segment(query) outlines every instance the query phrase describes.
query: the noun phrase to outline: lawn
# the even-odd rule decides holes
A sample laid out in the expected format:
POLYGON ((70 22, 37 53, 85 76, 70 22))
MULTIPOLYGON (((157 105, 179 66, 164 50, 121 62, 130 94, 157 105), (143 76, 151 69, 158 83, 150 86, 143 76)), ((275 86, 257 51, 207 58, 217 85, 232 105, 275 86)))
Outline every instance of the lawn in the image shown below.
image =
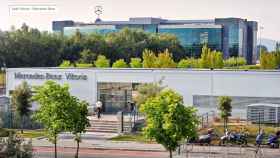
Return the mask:
POLYGON ((32 138, 45 137, 46 135, 45 131, 43 130, 24 130, 22 135, 19 129, 17 132, 17 136, 18 135, 25 138, 32 138))
POLYGON ((155 143, 155 142, 146 138, 143 134, 139 133, 135 134, 127 134, 114 137, 109 140, 118 141, 133 141, 145 143, 155 143))

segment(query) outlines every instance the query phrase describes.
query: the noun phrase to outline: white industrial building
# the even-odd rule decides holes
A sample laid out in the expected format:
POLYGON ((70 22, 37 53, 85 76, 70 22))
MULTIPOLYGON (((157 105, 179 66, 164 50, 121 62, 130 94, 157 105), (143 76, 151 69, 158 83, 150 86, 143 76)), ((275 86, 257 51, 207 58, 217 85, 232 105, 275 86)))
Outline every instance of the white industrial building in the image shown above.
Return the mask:
POLYGON ((242 71, 220 70, 202 70, 180 69, 105 69, 83 68, 8 68, 6 74, 7 86, 6 95, 10 95, 17 85, 21 84, 25 80, 31 85, 41 85, 47 80, 54 80, 62 84, 69 84, 70 88, 71 94, 94 105, 98 100, 102 101, 107 112, 115 112, 126 108, 126 103, 131 101, 136 85, 143 83, 162 81, 163 84, 179 92, 183 96, 185 105, 193 105, 197 107, 200 113, 212 111, 216 111, 217 97, 225 95, 233 97, 233 116, 246 118, 246 109, 247 105, 257 103, 269 103, 280 104, 280 71, 242 71))

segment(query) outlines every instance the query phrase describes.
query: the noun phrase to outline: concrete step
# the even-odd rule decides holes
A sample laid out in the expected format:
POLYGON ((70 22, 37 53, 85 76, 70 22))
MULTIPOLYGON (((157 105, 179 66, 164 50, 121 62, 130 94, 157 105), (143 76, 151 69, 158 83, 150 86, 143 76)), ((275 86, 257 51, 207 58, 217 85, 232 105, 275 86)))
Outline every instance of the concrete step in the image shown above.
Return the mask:
POLYGON ((117 130, 102 129, 88 129, 85 131, 90 132, 94 132, 107 133, 116 133, 119 131, 117 130))
MULTIPOLYGON (((98 132, 113 133, 117 133, 118 131, 119 125, 119 121, 113 120, 107 120, 103 119, 91 118, 90 121, 90 127, 89 127, 85 130, 88 132, 98 132)), ((124 122, 124 130, 127 131, 130 129, 131 125, 131 123, 129 122, 124 122)))

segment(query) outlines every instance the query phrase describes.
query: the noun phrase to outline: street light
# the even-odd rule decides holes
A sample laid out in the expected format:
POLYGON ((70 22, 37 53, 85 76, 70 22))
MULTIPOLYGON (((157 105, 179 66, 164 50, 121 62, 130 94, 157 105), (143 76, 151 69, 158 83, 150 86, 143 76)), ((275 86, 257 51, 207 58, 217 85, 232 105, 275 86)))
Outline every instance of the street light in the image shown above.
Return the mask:
POLYGON ((265 28, 262 26, 260 26, 260 35, 259 48, 259 58, 262 50, 262 34, 261 34, 263 29, 265 28))

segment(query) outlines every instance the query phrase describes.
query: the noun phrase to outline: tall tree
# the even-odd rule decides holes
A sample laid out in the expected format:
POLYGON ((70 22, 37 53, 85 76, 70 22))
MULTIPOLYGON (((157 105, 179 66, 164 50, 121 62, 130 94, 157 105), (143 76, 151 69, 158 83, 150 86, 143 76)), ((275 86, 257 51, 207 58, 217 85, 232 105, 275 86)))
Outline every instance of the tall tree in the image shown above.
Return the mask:
POLYGON ((81 63, 85 63, 89 64, 89 63, 93 65, 94 63, 95 58, 96 60, 97 54, 92 52, 88 49, 84 49, 81 53, 80 51, 80 57, 81 55, 80 61, 81 63))
POLYGON ((143 56, 143 67, 146 68, 156 68, 157 66, 157 62, 156 64, 157 59, 156 54, 155 56, 154 52, 151 51, 146 49, 145 51, 144 49, 143 56))
POLYGON ((160 68, 176 68, 176 64, 173 59, 172 54, 171 55, 167 49, 163 52, 158 54, 157 61, 156 59, 157 67, 160 68))
POLYGON ((81 134, 85 132, 86 132, 86 128, 90 126, 90 125, 89 121, 87 117, 88 113, 88 109, 86 108, 90 105, 87 102, 83 101, 79 101, 77 98, 73 97, 72 96, 72 100, 73 104, 72 109, 69 114, 69 116, 71 116, 67 121, 68 127, 69 125, 68 130, 75 136, 74 138, 77 144, 75 158, 78 158, 79 156, 79 150, 81 139, 81 134))
POLYGON ((17 112, 21 119, 21 133, 23 133, 23 128, 25 117, 27 117, 29 115, 31 106, 32 106, 31 103, 32 92, 30 87, 25 80, 23 83, 16 87, 12 94, 12 105, 16 108, 16 112, 17 112))
POLYGON ((224 121, 224 132, 226 128, 227 129, 228 118, 231 116, 231 112, 232 108, 231 104, 232 100, 231 97, 227 96, 220 96, 218 99, 218 107, 220 111, 220 116, 224 121))
POLYGON ((217 68, 222 69, 224 65, 223 58, 223 56, 221 52, 214 51, 211 53, 212 57, 211 60, 212 58, 212 65, 211 63, 212 66, 210 67, 215 68, 217 68))
POLYGON ((44 125, 45 130, 49 136, 49 140, 55 145, 55 158, 57 158, 57 143, 58 137, 57 137, 59 133, 67 130, 69 126, 68 122, 71 118, 72 117, 71 112, 75 106, 76 102, 73 102, 73 97, 70 95, 69 90, 69 86, 65 85, 62 86, 53 81, 47 81, 44 85, 35 87, 35 94, 33 98, 40 106, 39 110, 34 114, 34 118, 39 122, 44 125))
POLYGON ((260 60, 261 68, 266 69, 276 69, 278 65, 276 64, 278 64, 277 61, 277 56, 276 54, 278 53, 272 53, 274 52, 269 53, 269 52, 262 51, 261 53, 260 60))
POLYGON ((196 110, 192 107, 189 106, 187 107, 183 104, 183 100, 182 96, 172 90, 164 90, 157 96, 149 99, 142 105, 140 109, 146 116, 146 120, 147 124, 144 130, 144 134, 149 138, 155 139, 159 143, 163 145, 169 152, 170 158, 172 158, 172 151, 175 151, 181 140, 192 137, 196 135, 197 126, 198 124, 198 120, 196 114, 196 110))
POLYGON ((149 98, 157 96, 165 87, 164 88, 161 84, 162 81, 158 82, 152 83, 147 83, 141 84, 137 87, 137 91, 138 93, 136 97, 134 99, 137 105, 140 106, 146 102, 149 98))
POLYGON ((204 68, 210 68, 211 60, 209 57, 210 57, 211 52, 210 48, 207 47, 207 45, 204 45, 202 49, 201 60, 201 67, 204 68))

